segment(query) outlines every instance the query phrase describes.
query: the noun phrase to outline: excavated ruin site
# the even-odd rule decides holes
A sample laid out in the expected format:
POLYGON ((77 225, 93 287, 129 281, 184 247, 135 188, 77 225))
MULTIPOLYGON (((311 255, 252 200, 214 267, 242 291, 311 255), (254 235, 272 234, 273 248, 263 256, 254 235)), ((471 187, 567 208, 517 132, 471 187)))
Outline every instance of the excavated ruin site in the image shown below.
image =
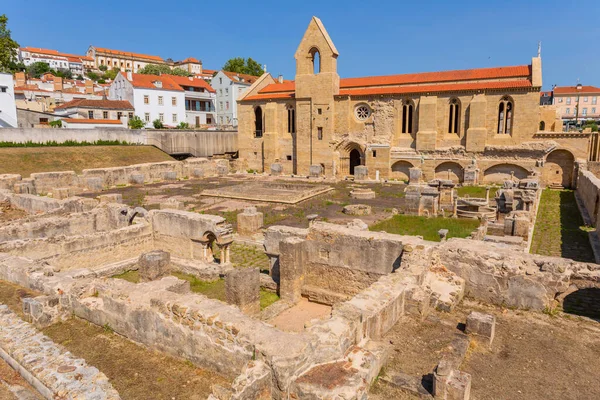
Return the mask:
POLYGON ((559 229, 563 241, 549 237, 547 200, 555 192, 541 188, 537 175, 500 182, 495 186, 462 188, 450 180, 423 181, 418 167, 410 170, 410 182, 374 181, 356 176, 354 180, 331 180, 317 176, 299 177, 236 172, 227 160, 190 159, 178 161, 69 172, 37 173, 26 179, 18 175, 0 175, 0 398, 65 399, 493 399, 600 399, 600 264, 596 264, 599 179, 581 166, 576 191, 557 192, 582 212, 561 222, 589 226, 583 233, 559 229))

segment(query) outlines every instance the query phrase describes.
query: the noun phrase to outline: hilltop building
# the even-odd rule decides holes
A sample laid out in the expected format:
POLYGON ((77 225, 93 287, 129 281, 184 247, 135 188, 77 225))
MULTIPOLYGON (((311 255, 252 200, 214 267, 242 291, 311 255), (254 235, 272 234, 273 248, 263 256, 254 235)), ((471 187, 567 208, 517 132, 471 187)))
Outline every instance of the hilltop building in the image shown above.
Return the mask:
POLYGON ((590 120, 600 122, 600 106, 598 102, 600 98, 600 88, 592 86, 577 85, 573 86, 555 87, 553 91, 553 102, 556 107, 563 122, 566 131, 571 127, 575 127, 590 120))
POLYGON ((17 115, 14 89, 13 78, 11 74, 0 73, 0 128, 17 127, 17 115))
POLYGON ((217 124, 222 125, 238 126, 237 104, 237 100, 241 94, 253 84, 259 78, 256 76, 225 71, 220 71, 211 79, 211 85, 216 92, 216 103, 218 119, 217 124))
POLYGON ((93 67, 93 59, 90 57, 70 54, 59 52, 55 50, 29 47, 19 48, 18 59, 27 66, 37 62, 43 62, 49 65, 53 69, 70 70, 74 76, 79 75, 83 75, 85 72, 93 67))
POLYGON ((408 180, 410 168, 419 167, 425 180, 440 178, 472 183, 501 182, 506 179, 522 178, 538 173, 546 183, 569 186, 574 183, 576 161, 586 161, 590 136, 564 134, 554 106, 540 106, 540 89, 542 85, 542 61, 540 55, 532 58, 531 63, 518 66, 341 79, 337 73, 338 51, 320 20, 313 17, 296 51, 296 76, 294 81, 277 80, 266 72, 238 99, 239 139, 240 156, 250 169, 268 171, 273 163, 280 163, 285 174, 309 175, 309 171, 321 170, 324 176, 343 177, 354 174, 356 166, 366 166, 370 178, 408 180))

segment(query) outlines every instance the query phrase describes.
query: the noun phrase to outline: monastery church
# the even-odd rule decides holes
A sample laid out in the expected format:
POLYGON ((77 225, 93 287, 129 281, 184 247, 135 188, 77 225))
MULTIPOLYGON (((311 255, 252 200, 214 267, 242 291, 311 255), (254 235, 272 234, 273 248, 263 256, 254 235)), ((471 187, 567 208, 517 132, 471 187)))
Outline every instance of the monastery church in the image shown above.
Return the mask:
POLYGON ((295 53, 296 73, 294 82, 275 78, 268 73, 263 74, 239 99, 239 141, 240 157, 247 169, 268 172, 275 163, 285 174, 308 175, 310 170, 320 170, 324 176, 342 178, 354 174, 355 166, 367 166, 369 177, 402 180, 409 180, 409 168, 420 168, 425 180, 439 178, 468 183, 493 183, 515 178, 520 179, 536 174, 541 176, 543 183, 570 187, 575 183, 577 166, 587 161, 590 134, 562 133, 562 124, 553 106, 540 106, 540 92, 542 85, 542 63, 540 53, 528 65, 341 79, 337 73, 338 51, 321 21, 313 17, 295 53))

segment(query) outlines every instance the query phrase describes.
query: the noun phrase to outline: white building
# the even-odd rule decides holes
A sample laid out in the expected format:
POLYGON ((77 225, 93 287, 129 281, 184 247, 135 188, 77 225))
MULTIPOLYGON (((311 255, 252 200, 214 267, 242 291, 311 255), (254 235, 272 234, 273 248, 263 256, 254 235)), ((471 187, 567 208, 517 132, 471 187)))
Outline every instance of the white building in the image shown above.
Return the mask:
POLYGON ((11 74, 0 73, 0 128, 11 127, 17 127, 17 115, 15 99, 13 77, 11 74))
POLYGON ((255 76, 225 71, 220 71, 211 79, 211 86, 216 90, 217 125, 226 125, 237 126, 238 122, 237 109, 237 100, 240 95, 256 81, 259 77, 255 76))
POLYGON ((174 127, 186 121, 185 102, 185 92, 182 87, 173 80, 171 75, 152 75, 136 74, 129 72, 125 73, 119 72, 109 89, 109 98, 112 100, 128 100, 133 106, 135 110, 135 115, 139 116, 145 123, 149 129, 153 126, 152 122, 157 119, 163 122, 163 126, 174 127))
POLYGON ((186 122, 192 127, 198 127, 212 125, 216 124, 215 109, 215 90, 202 78, 174 76, 169 77, 185 91, 185 106, 186 122))
POLYGON ((55 50, 39 48, 25 47, 19 49, 18 58, 24 65, 29 66, 34 63, 39 62, 43 62, 49 65, 50 68, 57 70, 70 70, 73 75, 83 75, 85 70, 84 65, 90 63, 91 59, 86 56, 81 56, 64 53, 59 52, 55 50))

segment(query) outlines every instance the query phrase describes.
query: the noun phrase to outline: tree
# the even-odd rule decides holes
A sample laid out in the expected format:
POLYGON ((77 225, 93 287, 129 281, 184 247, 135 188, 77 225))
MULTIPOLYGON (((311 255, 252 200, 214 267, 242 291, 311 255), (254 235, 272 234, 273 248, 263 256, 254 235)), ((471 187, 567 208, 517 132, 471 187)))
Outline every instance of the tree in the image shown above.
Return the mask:
POLYGON ((75 78, 78 80, 84 80, 84 77, 80 74, 75 78))
POLYGON ((56 121, 51 121, 49 122, 49 126, 53 128, 62 128, 62 121, 60 120, 54 120, 56 121))
POLYGON ((73 79, 72 71, 68 69, 57 69, 59 70, 55 71, 55 76, 57 76, 66 79, 73 79))
POLYGON ((27 71, 29 75, 30 76, 34 78, 39 78, 44 74, 49 72, 54 74, 57 72, 52 70, 48 64, 40 61, 41 62, 36 62, 31 64, 28 68, 27 71))
POLYGON ((8 17, 4 14, 0 16, 0 72, 15 72, 11 68, 16 64, 19 44, 11 38, 11 32, 7 28, 8 17))
POLYGON ((222 69, 225 71, 246 74, 256 76, 260 76, 264 73, 263 69, 259 63, 251 58, 245 59, 241 57, 237 57, 231 59, 226 62, 222 69))
POLYGON ((187 122, 183 122, 183 121, 178 124, 176 128, 179 129, 189 129, 189 124, 187 122))
POLYGON ((163 123, 159 120, 161 119, 156 119, 153 121, 153 125, 155 129, 163 129, 164 127, 163 123))
POLYGON ((103 72, 107 71, 108 67, 105 65, 100 65, 98 68, 99 70, 103 72))
POLYGON ((120 72, 120 68, 116 67, 113 68, 113 69, 104 73, 103 78, 106 79, 114 80, 119 72, 120 72))
POLYGON ((143 74, 157 75, 166 74, 182 76, 192 76, 194 75, 180 68, 175 68, 172 70, 168 65, 160 64, 162 65, 152 64, 148 64, 143 68, 138 71, 138 73, 143 74))
POLYGON ((128 125, 130 129, 140 129, 144 128, 145 124, 139 116, 134 116, 128 121, 128 125))

